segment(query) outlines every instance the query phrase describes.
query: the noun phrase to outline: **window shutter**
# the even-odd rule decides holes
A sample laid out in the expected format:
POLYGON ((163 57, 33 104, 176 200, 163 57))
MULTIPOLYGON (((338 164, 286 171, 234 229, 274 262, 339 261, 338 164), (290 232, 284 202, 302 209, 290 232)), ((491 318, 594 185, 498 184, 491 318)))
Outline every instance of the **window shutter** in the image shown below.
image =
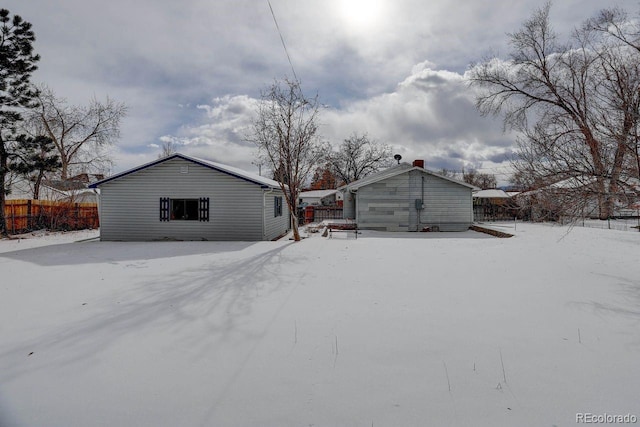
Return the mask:
POLYGON ((168 198, 160 198, 160 221, 169 221, 170 215, 169 216, 170 208, 170 199, 168 198))
POLYGON ((200 198, 199 201, 199 221, 204 222, 209 222, 209 198, 200 198))

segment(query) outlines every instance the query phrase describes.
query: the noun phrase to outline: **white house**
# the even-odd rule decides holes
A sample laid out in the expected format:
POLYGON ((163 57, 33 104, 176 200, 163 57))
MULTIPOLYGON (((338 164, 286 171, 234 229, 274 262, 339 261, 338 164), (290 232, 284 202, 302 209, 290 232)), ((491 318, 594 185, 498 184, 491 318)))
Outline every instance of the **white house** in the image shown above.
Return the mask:
POLYGON ((353 219, 357 222, 358 228, 389 231, 420 231, 424 230, 457 231, 467 230, 473 221, 472 191, 478 188, 466 183, 442 176, 423 167, 424 161, 418 160, 411 164, 403 163, 339 188, 344 198, 344 206, 343 217, 353 219))
POLYGON ((180 154, 175 154, 168 157, 151 162, 94 183, 90 187, 100 189, 99 207, 101 228, 101 240, 234 240, 249 241, 272 240, 289 231, 290 215, 278 182, 229 166, 180 154))
POLYGON ((322 206, 335 205, 337 198, 338 190, 332 189, 334 190, 314 190, 301 192, 299 196, 299 203, 301 207, 310 206, 322 206))

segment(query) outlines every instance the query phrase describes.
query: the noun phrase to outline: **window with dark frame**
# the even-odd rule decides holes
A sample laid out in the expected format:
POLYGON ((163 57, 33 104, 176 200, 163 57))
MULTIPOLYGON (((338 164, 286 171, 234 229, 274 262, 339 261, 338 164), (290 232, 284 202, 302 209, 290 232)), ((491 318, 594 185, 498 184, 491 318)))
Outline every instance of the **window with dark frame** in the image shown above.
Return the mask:
POLYGON ((282 216, 283 214, 283 198, 280 196, 275 196, 274 199, 274 217, 282 216))
POLYGON ((180 199, 160 198, 160 221, 170 221, 179 220, 209 222, 209 198, 189 199, 180 199))

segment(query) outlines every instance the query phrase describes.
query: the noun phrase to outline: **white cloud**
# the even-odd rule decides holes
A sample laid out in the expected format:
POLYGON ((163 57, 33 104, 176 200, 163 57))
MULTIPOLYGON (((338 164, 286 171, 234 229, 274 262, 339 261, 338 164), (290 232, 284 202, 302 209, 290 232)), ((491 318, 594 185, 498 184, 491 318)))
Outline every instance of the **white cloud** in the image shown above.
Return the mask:
MULTIPOLYGON (((426 62, 415 67, 413 73, 397 85, 395 91, 364 100, 347 103, 340 107, 327 109, 321 116, 321 134, 336 146, 353 133, 366 133, 376 141, 389 144, 406 160, 425 159, 428 166, 434 169, 446 168, 460 170, 464 167, 495 168, 511 151, 511 138, 502 134, 501 124, 495 120, 480 117, 474 106, 474 96, 464 76, 454 72, 434 69, 433 64, 426 62)), ((255 113, 258 100, 245 95, 215 97, 210 104, 202 104, 197 107, 203 114, 198 124, 182 126, 177 134, 162 136, 161 141, 172 141, 181 147, 179 151, 250 169, 256 149, 245 140, 255 113)))
MULTIPOLYGON (((122 138, 114 152, 118 171, 155 158, 163 136, 175 139, 186 151, 251 168, 252 149, 240 137, 260 90, 275 79, 292 73, 267 3, 250 0, 225 1, 113 0, 103 3, 95 0, 29 0, 9 7, 32 24, 37 38, 35 48, 42 58, 33 80, 46 83, 73 103, 108 95, 131 106, 122 126, 122 138)), ((454 8, 449 0, 374 0, 379 9, 371 8, 371 2, 351 2, 370 11, 370 15, 343 8, 345 0, 270 0, 298 77, 307 93, 318 93, 323 101, 332 106, 324 118, 324 134, 336 144, 353 132, 368 132, 372 138, 392 144, 407 159, 423 157, 433 166, 459 167, 466 163, 488 167, 509 152, 512 138, 502 135, 501 126, 492 119, 480 118, 473 107, 473 95, 465 83, 464 72, 472 62, 480 60, 489 52, 505 53, 508 49, 506 33, 516 31, 541 3, 533 0, 457 1, 454 8)), ((562 36, 605 5, 599 0, 564 0, 552 6, 551 19, 562 36)), ((633 14, 638 6, 626 0, 611 0, 606 6, 621 6, 633 14)))
POLYGON ((450 167, 459 169, 466 164, 480 166, 484 160, 509 151, 511 139, 502 133, 502 125, 494 119, 480 117, 474 106, 474 94, 463 75, 450 71, 433 69, 433 64, 426 62, 415 67, 413 73, 396 86, 395 91, 365 100, 352 103, 343 109, 333 109, 327 112, 323 129, 332 141, 339 142, 353 132, 368 133, 371 138, 390 144, 406 158, 424 158, 432 168, 450 167))
POLYGON ((254 170, 256 166, 252 164, 254 159, 255 147, 245 140, 252 122, 257 100, 244 95, 225 95, 211 100, 211 104, 201 104, 196 107, 201 115, 197 123, 183 125, 176 134, 163 136, 159 139, 164 142, 171 141, 176 145, 178 151, 188 155, 209 159, 239 167, 248 170, 254 170))

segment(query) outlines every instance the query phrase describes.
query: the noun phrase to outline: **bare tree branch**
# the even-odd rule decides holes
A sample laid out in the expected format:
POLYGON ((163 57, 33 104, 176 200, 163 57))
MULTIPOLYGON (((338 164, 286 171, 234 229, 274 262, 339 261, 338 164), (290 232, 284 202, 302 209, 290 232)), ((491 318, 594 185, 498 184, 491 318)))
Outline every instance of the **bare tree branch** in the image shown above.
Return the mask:
POLYGON ((81 106, 69 105, 65 99, 59 97, 45 85, 41 85, 39 96, 39 107, 33 111, 29 120, 33 133, 46 135, 52 140, 59 154, 62 165, 60 171, 60 178, 64 180, 68 178, 70 174, 92 170, 103 172, 112 163, 107 150, 120 137, 120 124, 128 109, 124 104, 108 98, 103 102, 93 98, 88 105, 81 106))
POLYGON ((282 81, 275 81, 262 95, 257 116, 253 124, 251 134, 246 138, 258 146, 260 162, 265 162, 271 167, 275 174, 274 178, 279 182, 292 216, 292 228, 295 242, 300 240, 297 221, 298 196, 313 169, 321 163, 329 148, 321 141, 318 131, 319 104, 317 95, 313 98, 304 97, 299 82, 286 79, 282 81))
POLYGON ((361 179, 384 168, 391 166, 393 161, 391 154, 391 148, 385 144, 377 144, 371 141, 367 134, 359 135, 355 133, 343 141, 337 152, 332 153, 329 160, 334 172, 339 179, 345 184, 361 179))
POLYGON ((470 72, 472 84, 481 90, 475 103, 482 114, 503 114, 505 126, 520 132, 517 155, 514 167, 520 178, 527 176, 528 183, 539 188, 570 179, 572 184, 563 186, 564 193, 581 194, 573 204, 578 207, 575 211, 585 211, 577 200, 581 198, 595 200, 600 218, 605 219, 613 214, 614 206, 623 193, 622 186, 631 175, 629 156, 638 150, 638 126, 640 122, 640 50, 634 48, 638 34, 619 20, 624 14, 620 12, 603 11, 598 19, 587 21, 572 34, 569 43, 560 44, 551 28, 549 18, 550 4, 547 4, 526 21, 518 32, 510 35, 512 52, 510 61, 491 59, 475 66, 470 72))

